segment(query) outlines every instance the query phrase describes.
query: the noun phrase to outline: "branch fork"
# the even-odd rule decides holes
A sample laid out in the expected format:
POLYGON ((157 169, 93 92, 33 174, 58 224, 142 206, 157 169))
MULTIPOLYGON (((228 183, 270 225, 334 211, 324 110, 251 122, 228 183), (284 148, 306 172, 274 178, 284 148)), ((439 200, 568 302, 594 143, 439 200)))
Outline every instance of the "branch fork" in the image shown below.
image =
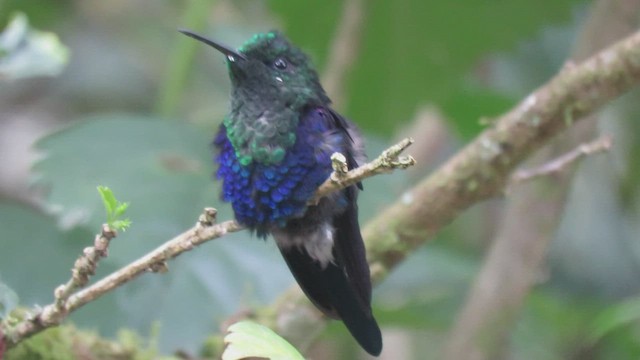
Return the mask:
POLYGON ((604 135, 588 143, 581 144, 573 150, 538 167, 531 169, 524 169, 516 171, 511 177, 511 185, 513 185, 544 176, 551 176, 562 172, 569 168, 575 163, 587 156, 607 151, 611 148, 613 141, 611 135, 604 135))
POLYGON ((369 177, 384 173, 388 173, 396 169, 405 169, 416 164, 415 158, 408 156, 401 156, 399 155, 415 141, 410 138, 405 138, 396 144, 383 151, 379 156, 370 162, 352 170, 346 171, 348 168, 346 158, 341 153, 335 153, 331 156, 333 171, 327 180, 319 187, 314 196, 307 203, 313 205, 317 204, 321 198, 331 193, 359 182, 369 177))

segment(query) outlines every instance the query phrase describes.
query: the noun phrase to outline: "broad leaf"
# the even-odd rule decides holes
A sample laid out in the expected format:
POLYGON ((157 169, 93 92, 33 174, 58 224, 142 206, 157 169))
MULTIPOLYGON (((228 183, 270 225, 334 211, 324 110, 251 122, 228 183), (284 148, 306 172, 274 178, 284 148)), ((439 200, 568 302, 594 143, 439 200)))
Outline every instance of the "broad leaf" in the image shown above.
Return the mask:
POLYGON ((225 338, 225 342, 227 346, 222 356, 222 360, 238 360, 255 357, 276 360, 304 360, 304 357, 289 343, 270 329, 262 325, 249 321, 242 321, 229 326, 229 333, 225 338))
POLYGON ((633 323, 637 323, 640 319, 640 297, 635 297, 628 300, 612 306, 606 309, 597 316, 593 322, 588 340, 592 343, 594 343, 615 330, 633 323))
POLYGON ((0 35, 0 79, 15 79, 45 75, 49 76, 56 75, 62 70, 68 59, 68 51, 60 42, 55 34, 38 31, 30 28, 25 14, 18 13, 12 19, 5 30, 0 35))

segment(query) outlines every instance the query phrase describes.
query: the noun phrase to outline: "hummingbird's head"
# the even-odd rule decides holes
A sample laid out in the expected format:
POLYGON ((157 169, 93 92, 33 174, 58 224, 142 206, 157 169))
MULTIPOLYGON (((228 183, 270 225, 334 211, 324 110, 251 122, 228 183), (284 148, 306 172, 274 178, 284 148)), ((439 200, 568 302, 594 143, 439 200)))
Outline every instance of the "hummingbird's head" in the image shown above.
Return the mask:
POLYGON ((202 42, 214 48, 227 56, 227 61, 234 96, 247 97, 252 100, 281 103, 286 107, 293 108, 308 105, 324 105, 330 102, 321 86, 316 72, 308 58, 300 49, 290 43, 284 35, 277 31, 256 34, 237 50, 231 48, 186 30, 179 30, 184 34, 202 42))
POLYGON ((283 34, 277 31, 256 34, 237 50, 231 48, 210 40, 186 30, 179 30, 184 34, 203 42, 211 46, 226 55, 233 89, 233 95, 258 101, 282 103, 287 107, 293 108, 310 104, 321 105, 328 104, 329 100, 321 86, 316 72, 306 55, 298 48, 289 42, 283 34))
POLYGON ((275 164, 283 161, 287 149, 295 144, 300 117, 307 106, 327 106, 330 102, 319 82, 317 74, 304 53, 288 41, 281 33, 274 31, 255 35, 237 50, 228 47, 186 30, 179 30, 184 34, 205 43, 226 55, 232 87, 230 112, 223 121, 227 136, 240 163, 245 166, 254 162, 265 164, 275 164))

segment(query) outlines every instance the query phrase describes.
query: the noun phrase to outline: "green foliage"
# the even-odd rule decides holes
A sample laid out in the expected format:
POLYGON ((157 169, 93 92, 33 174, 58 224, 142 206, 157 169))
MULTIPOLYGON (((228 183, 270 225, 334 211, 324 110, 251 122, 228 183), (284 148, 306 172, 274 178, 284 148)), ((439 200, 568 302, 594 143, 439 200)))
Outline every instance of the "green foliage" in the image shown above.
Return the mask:
MULTIPOLYGON (((185 37, 179 37, 175 50, 170 53, 170 58, 166 72, 161 86, 158 100, 155 107, 156 112, 161 116, 169 118, 175 115, 175 111, 180 98, 185 89, 186 79, 190 69, 196 51, 202 45, 185 37)), ((196 0, 189 3, 184 14, 182 22, 180 26, 188 29, 197 30, 202 28, 211 9, 215 2, 214 0, 196 0)))
POLYGON ((8 22, 15 12, 24 12, 32 23, 41 28, 49 28, 53 26, 59 21, 72 12, 72 0, 62 0, 54 2, 47 0, 32 0, 28 1, 18 0, 2 0, 0 3, 0 22, 4 23, 8 22))
POLYGON ((142 337, 137 333, 128 329, 122 329, 118 331, 117 336, 118 346, 124 349, 128 349, 132 354, 126 359, 137 360, 175 360, 178 358, 171 356, 163 356, 158 348, 158 339, 160 327, 158 323, 152 325, 150 333, 146 339, 142 337))
POLYGON ((237 360, 256 357, 277 360, 304 360, 304 357, 289 343, 270 329, 264 326, 251 321, 241 321, 234 324, 229 327, 229 333, 225 338, 225 342, 227 346, 222 356, 222 360, 237 360))
MULTIPOLYGON (((640 320, 640 297, 633 297, 633 298, 613 305, 607 308, 595 317, 591 326, 590 333, 587 340, 591 343, 595 343, 616 330, 626 327, 637 326, 640 320)), ((636 339, 636 345, 640 351, 640 340, 636 339)))
POLYGON ((22 342, 6 354, 6 360, 21 360, 25 359, 42 360, 75 360, 77 357, 73 350, 73 343, 74 339, 67 327, 55 327, 38 334, 27 340, 22 342))
MULTIPOLYGON (((44 211, 11 203, 0 203, 0 276, 0 317, 16 306, 18 293, 22 306, 49 303, 53 289, 68 278, 70 266, 104 221, 103 207, 109 221, 121 221, 125 208, 111 195, 95 197, 95 184, 105 184, 136 206, 125 210, 136 223, 126 234, 135 241, 113 242, 96 279, 135 259, 193 225, 203 206, 217 206, 220 220, 233 218, 230 209, 218 200, 219 184, 213 178, 212 154, 209 148, 215 125, 226 113, 227 71, 219 54, 198 49, 199 68, 189 66, 198 44, 186 38, 173 44, 167 34, 180 38, 173 28, 190 24, 198 28, 209 15, 211 36, 240 45, 252 32, 281 28, 323 66, 345 2, 335 0, 298 2, 275 0, 258 4, 253 0, 215 4, 216 11, 199 11, 213 3, 208 0, 193 2, 187 14, 182 6, 153 4, 152 16, 139 16, 139 8, 122 1, 68 11, 74 2, 4 0, 0 15, 5 21, 13 9, 24 10, 31 22, 73 39, 74 66, 52 84, 56 96, 39 87, 49 100, 73 114, 87 113, 87 109, 110 109, 101 116, 79 116, 73 124, 39 142, 38 148, 46 157, 35 166, 39 185, 48 190, 44 211), (183 122, 142 115, 150 111, 167 59, 171 59, 158 108, 166 115, 183 108, 181 117, 206 125, 205 130, 183 122), (88 29, 72 15, 101 17, 99 37, 92 26, 88 29), (116 113, 134 107, 139 115, 116 113)), ((563 64, 577 24, 585 20, 574 0, 443 3, 402 0, 395 2, 365 2, 363 35, 357 60, 347 79, 346 115, 355 120, 366 133, 376 132, 390 138, 399 124, 408 122, 418 106, 428 102, 444 112, 462 138, 470 138, 484 127, 478 122, 495 116, 547 79, 563 64), (566 25, 571 13, 575 24, 566 25)), ((199 349, 206 335, 214 332, 230 314, 270 302, 293 281, 272 242, 262 243, 244 231, 207 244, 170 262, 168 274, 148 274, 75 312, 71 320, 84 328, 96 329, 103 336, 115 336, 119 342, 85 347, 98 356, 117 353, 128 359, 158 359, 161 353, 199 349)), ((437 348, 443 344, 481 262, 479 255, 494 231, 495 214, 484 210, 467 212, 438 236, 439 240, 415 253, 374 290, 375 312, 382 326, 398 328, 410 338, 410 349, 421 359, 439 359, 437 348)), ((527 360, 579 358, 583 354, 600 359, 639 358, 637 300, 616 304, 617 298, 604 305, 592 299, 605 291, 594 286, 584 293, 575 292, 575 281, 565 281, 556 289, 541 283, 529 298, 511 338, 510 357, 527 360)), ((626 231, 636 235, 635 214, 611 212, 608 201, 594 201, 598 221, 581 222, 578 227, 603 234, 602 248, 581 245, 570 254, 596 254, 597 262, 578 257, 557 260, 590 285, 596 278, 632 291, 638 271, 618 254, 605 262, 601 249, 615 249, 614 242, 626 231), (623 277, 613 264, 631 270, 623 277)), ((402 172, 366 180, 359 201, 362 224, 403 195, 413 175, 402 172)), ((637 185, 637 155, 637 122, 628 121, 633 127, 620 126, 616 144, 628 143, 630 155, 618 163, 628 165, 621 199, 633 210, 637 185)), ((77 349, 63 348, 79 336, 63 330, 36 339, 33 353, 18 352, 8 358, 77 358, 77 349)), ((18 47, 5 45, 6 39, 22 39, 22 44, 60 47, 55 37, 33 42, 30 35, 41 35, 18 16, 1 39, 0 65, 17 55, 18 47)), ((345 346, 335 353, 340 358, 355 358, 359 350, 342 325, 334 321, 324 338, 345 346)), ((221 336, 206 337, 204 356, 217 357, 224 347, 221 336)), ((367 138, 367 153, 372 157, 389 144, 388 139, 367 138)), ((636 258, 636 241, 620 247, 625 258, 636 258)), ((24 75, 42 74, 36 62, 24 75)), ((557 282, 557 266, 551 268, 551 283, 557 282)), ((30 52, 29 59, 55 60, 30 52)), ((459 146, 456 142, 444 144, 447 153, 459 146)))
MULTIPOLYGON (((525 38, 532 36, 543 26, 567 20, 578 1, 574 0, 514 1, 508 2, 474 1, 459 2, 453 1, 429 2, 418 0, 395 1, 363 1, 365 9, 363 32, 357 60, 348 78, 349 100, 347 115, 355 119, 363 128, 381 134, 387 134, 397 128, 397 124, 410 121, 417 107, 426 103, 447 103, 464 105, 465 97, 464 89, 469 85, 470 74, 481 58, 492 52, 508 50, 525 38)), ((335 33, 344 2, 334 1, 319 1, 303 2, 270 0, 271 7, 282 18, 287 33, 296 42, 312 49, 321 64, 326 61, 329 44, 335 33)), ((477 120, 489 114, 474 112, 458 118, 459 112, 447 113, 457 128, 465 135, 478 132, 477 120)), ((505 111, 510 101, 497 108, 494 98, 487 98, 488 104, 475 106, 480 112, 489 107, 496 111, 505 111)))
POLYGON ((200 349, 200 355, 204 358, 216 358, 220 356, 223 352, 225 348, 224 338, 219 334, 214 334, 207 337, 204 341, 200 349))
POLYGON ((53 76, 61 72, 68 59, 68 51, 60 42, 55 34, 38 31, 30 28, 26 16, 18 12, 12 19, 5 30, 0 35, 0 79, 12 80, 29 77, 40 76, 53 76))
POLYGON ((22 360, 26 359, 41 360, 75 360, 85 358, 90 354, 92 359, 108 359, 147 360, 175 360, 178 358, 160 355, 156 345, 153 341, 145 340, 133 332, 124 330, 119 333, 117 337, 118 342, 103 340, 96 332, 85 330, 80 330, 70 325, 64 325, 46 330, 22 342, 6 354, 6 360, 22 360))
POLYGON ((98 186, 97 189, 99 192, 105 208, 107 216, 107 224, 114 229, 124 231, 131 225, 131 220, 127 218, 121 219, 130 204, 117 201, 112 191, 108 187, 102 186, 98 186))
POLYGON ((465 87, 461 87, 452 91, 452 95, 442 103, 442 109, 451 119, 463 121, 454 121, 453 124, 459 135, 465 139, 470 139, 484 129, 488 124, 492 122, 493 118, 501 114, 515 103, 514 98, 499 93, 488 89, 475 86, 469 86, 465 87))

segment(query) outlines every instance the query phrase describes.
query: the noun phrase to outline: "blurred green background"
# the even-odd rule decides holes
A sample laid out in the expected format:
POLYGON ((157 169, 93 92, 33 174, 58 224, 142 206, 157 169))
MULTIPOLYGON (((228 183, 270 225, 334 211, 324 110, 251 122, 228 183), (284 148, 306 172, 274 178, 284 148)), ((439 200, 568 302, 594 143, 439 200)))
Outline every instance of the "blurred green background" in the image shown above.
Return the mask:
MULTIPOLYGON (((218 200, 219 186, 213 179, 211 140, 227 109, 229 82, 221 55, 177 33, 177 27, 189 28, 236 47, 256 32, 279 28, 311 55, 323 76, 347 2, 332 0, 293 1, 221 0, 164 1, 0 0, 0 24, 4 27, 16 11, 24 12, 33 28, 55 34, 68 49, 68 64, 55 75, 0 79, 0 299, 0 317, 17 303, 27 306, 49 304, 54 287, 66 280, 75 257, 89 244, 105 218, 96 185, 108 185, 121 200, 131 202, 128 214, 134 225, 114 241, 97 277, 119 268, 194 224, 204 206, 220 208, 222 220, 233 218, 229 208, 218 200)), ((351 46, 355 60, 336 87, 338 109, 356 122, 367 136, 367 153, 374 156, 402 134, 410 133, 417 141, 410 151, 420 162, 416 169, 368 180, 360 200, 361 224, 401 196, 402 192, 427 174, 483 129, 490 119, 502 113, 557 72, 569 56, 594 2, 565 0, 361 1, 356 2, 362 18, 351 46)), ((525 305, 509 344, 509 359, 635 359, 640 357, 640 224, 638 191, 640 144, 638 93, 631 93, 602 112, 599 127, 616 138, 612 152, 587 159, 576 176, 561 225, 535 287, 525 305)), ((158 345, 167 354, 182 350, 196 355, 206 336, 219 330, 220 324, 232 314, 270 302, 294 283, 274 245, 253 239, 245 231, 208 244, 171 262, 167 275, 146 275, 73 314, 74 323, 110 338, 119 328, 131 328, 146 336, 159 323, 158 345)), ((437 359, 499 222, 504 198, 473 207, 405 262, 375 290, 374 305, 385 334, 384 359, 437 359)), ((332 324, 309 354, 316 358, 366 358, 340 325, 332 324)))

